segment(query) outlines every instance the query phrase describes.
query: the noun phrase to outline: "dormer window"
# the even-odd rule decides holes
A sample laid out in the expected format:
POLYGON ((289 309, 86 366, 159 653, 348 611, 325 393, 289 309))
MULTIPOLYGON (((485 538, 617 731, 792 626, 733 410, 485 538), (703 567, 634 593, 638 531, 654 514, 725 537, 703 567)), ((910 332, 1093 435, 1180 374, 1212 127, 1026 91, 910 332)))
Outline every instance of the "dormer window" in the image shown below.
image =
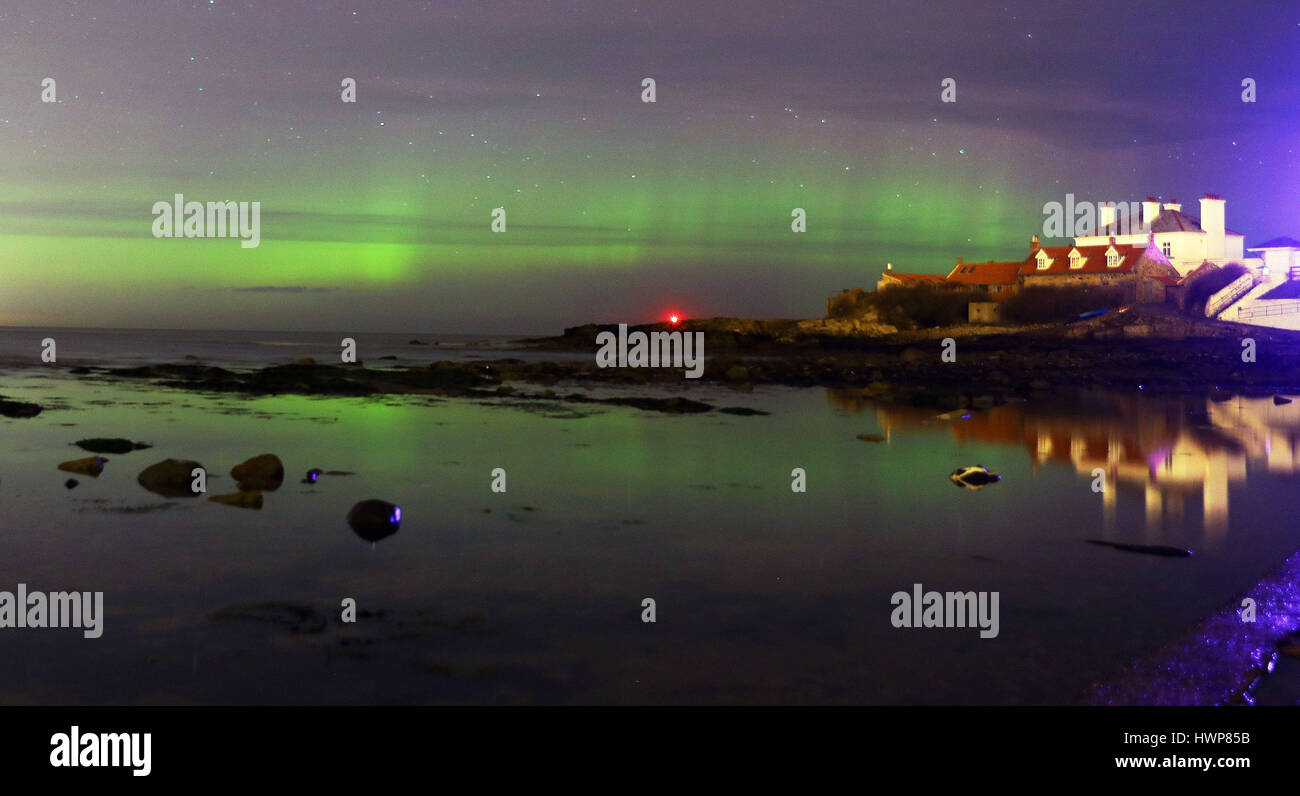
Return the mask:
POLYGON ((1070 254, 1070 269, 1076 269, 1081 268, 1083 263, 1083 256, 1076 250, 1070 254))
POLYGON ((1119 266, 1119 259, 1120 259, 1118 254, 1107 254, 1107 267, 1113 268, 1119 266))
POLYGON ((1046 270, 1051 266, 1051 261, 1047 254, 1040 251, 1037 257, 1037 270, 1046 270))

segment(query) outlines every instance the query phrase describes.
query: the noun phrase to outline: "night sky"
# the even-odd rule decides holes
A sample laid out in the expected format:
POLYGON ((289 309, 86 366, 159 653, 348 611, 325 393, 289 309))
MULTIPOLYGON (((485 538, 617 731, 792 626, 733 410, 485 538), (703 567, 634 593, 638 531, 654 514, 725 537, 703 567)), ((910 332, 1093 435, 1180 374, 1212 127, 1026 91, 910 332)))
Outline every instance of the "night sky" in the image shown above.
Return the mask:
POLYGON ((886 261, 904 271, 947 272, 955 259, 1022 258, 1048 201, 1179 198, 1190 213, 1207 190, 1227 199, 1227 224, 1253 244, 1300 229, 1300 3, 1028 3, 684 1, 654 2, 202 2, 4 0, 0 16, 0 324, 201 328, 545 333, 586 321, 644 322, 676 309, 690 316, 815 317, 823 314, 826 295, 851 286, 872 287, 886 261), (247 250, 231 239, 154 239, 151 206, 177 193, 188 200, 261 201, 261 246, 247 250), (41 80, 55 78, 59 103, 41 103, 41 80), (339 100, 343 77, 357 79, 357 103, 339 100), (491 209, 506 208, 508 231, 490 232, 491 209), (808 232, 789 230, 794 207, 807 209, 808 232), (939 101, 944 77, 957 80, 957 103, 939 101), (657 80, 657 103, 641 102, 643 77, 657 80), (1240 100, 1245 77, 1257 81, 1258 102, 1240 100))

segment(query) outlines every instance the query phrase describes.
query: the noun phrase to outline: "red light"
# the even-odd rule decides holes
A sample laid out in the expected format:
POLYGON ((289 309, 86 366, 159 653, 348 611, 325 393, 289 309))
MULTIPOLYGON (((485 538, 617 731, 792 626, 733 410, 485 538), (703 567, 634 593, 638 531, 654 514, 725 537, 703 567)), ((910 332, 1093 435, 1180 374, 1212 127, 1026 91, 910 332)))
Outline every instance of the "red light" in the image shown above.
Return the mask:
POLYGON ((680 321, 679 316, 674 314, 669 316, 669 323, 676 324, 680 321))

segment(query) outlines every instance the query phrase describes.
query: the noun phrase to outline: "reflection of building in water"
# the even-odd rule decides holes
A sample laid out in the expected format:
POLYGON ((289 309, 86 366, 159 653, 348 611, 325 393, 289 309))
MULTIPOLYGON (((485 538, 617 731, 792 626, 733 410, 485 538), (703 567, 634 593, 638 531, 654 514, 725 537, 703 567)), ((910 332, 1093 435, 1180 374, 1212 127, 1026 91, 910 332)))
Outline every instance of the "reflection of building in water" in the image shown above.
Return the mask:
MULTIPOLYGON (((1300 473, 1300 402, 1276 406, 1271 398, 1232 398, 1221 403, 1202 398, 1163 398, 1109 395, 1080 395, 1069 400, 1038 404, 1013 403, 984 410, 964 410, 936 416, 933 411, 873 402, 882 432, 888 436, 911 430, 948 428, 960 445, 968 441, 1024 447, 1036 471, 1046 462, 1066 463, 1091 480, 1104 472, 1108 489, 1102 492, 1103 516, 1108 528, 1113 524, 1118 490, 1130 491, 1143 496, 1148 532, 1158 534, 1165 520, 1181 523, 1186 498, 1199 492, 1206 530, 1216 535, 1227 528, 1230 485, 1245 482, 1248 461, 1278 473, 1300 473)), ((850 390, 834 390, 829 397, 836 406, 858 411, 865 396, 850 390)))

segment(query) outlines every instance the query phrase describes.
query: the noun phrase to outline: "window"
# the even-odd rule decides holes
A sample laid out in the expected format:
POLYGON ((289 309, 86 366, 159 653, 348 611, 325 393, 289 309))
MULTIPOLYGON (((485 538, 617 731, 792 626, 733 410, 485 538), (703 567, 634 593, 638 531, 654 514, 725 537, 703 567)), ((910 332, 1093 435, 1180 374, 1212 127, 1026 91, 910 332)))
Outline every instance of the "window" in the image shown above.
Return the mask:
POLYGON ((1080 254, 1075 253, 1070 256, 1070 268, 1075 269, 1082 267, 1083 258, 1080 254))
POLYGON ((1037 260, 1037 270, 1046 270, 1050 267, 1051 261, 1045 254, 1040 254, 1037 260))
POLYGON ((1172 256, 1171 251, 1172 245, 1170 241, 1166 241, 1162 243, 1162 252, 1165 257, 1168 258, 1172 256))
POLYGON ((1119 259, 1120 259, 1118 254, 1109 254, 1107 257, 1107 266, 1113 268, 1119 266, 1119 259))

